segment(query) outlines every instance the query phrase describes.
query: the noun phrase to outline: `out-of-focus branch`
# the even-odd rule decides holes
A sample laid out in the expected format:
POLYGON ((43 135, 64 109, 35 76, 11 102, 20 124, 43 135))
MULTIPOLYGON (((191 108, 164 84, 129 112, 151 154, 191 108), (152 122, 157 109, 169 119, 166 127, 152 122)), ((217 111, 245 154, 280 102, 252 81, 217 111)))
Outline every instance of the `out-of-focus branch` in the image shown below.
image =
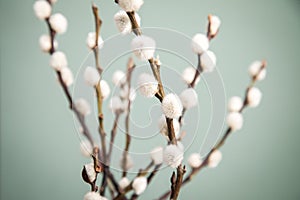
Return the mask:
POLYGON ((100 75, 101 74, 102 74, 103 69, 100 64, 99 57, 99 52, 98 39, 100 34, 100 30, 102 23, 102 21, 100 17, 99 16, 98 12, 98 8, 94 3, 92 6, 93 13, 95 20, 95 45, 93 49, 94 55, 95 55, 95 59, 96 67, 100 75))

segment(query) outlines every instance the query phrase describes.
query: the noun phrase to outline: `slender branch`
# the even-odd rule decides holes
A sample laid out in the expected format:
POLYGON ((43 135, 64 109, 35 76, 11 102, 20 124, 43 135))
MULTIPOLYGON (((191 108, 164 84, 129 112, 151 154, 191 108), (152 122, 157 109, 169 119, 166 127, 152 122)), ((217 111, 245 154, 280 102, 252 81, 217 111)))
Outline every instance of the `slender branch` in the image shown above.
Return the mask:
POLYGON ((117 127, 119 119, 119 118, 121 114, 120 112, 117 112, 115 116, 115 117, 112 130, 111 131, 111 135, 109 148, 107 156, 107 161, 108 165, 109 165, 112 153, 113 146, 115 138, 117 131, 117 127))
POLYGON ((178 198, 182 183, 183 179, 183 177, 186 171, 185 166, 179 165, 177 168, 177 175, 175 179, 175 173, 174 171, 171 177, 171 191, 170 200, 177 200, 177 198, 178 198))
POLYGON ((96 67, 100 75, 102 74, 103 69, 100 64, 99 57, 99 52, 98 39, 100 34, 100 30, 102 23, 102 21, 100 17, 99 16, 98 12, 98 8, 94 3, 92 6, 93 13, 95 20, 95 45, 93 49, 93 50, 95 57, 95 61, 96 67))

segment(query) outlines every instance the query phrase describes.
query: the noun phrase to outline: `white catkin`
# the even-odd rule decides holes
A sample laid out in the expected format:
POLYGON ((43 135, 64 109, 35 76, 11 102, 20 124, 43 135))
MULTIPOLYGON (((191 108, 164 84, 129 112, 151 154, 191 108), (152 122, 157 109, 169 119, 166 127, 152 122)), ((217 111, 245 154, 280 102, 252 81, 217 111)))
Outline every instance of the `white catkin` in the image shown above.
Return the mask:
POLYGON ((57 33, 62 34, 66 32, 68 26, 68 22, 64 15, 61 14, 61 13, 58 13, 51 15, 49 19, 49 23, 50 23, 52 29, 57 33))
POLYGON ((196 92, 193 88, 189 88, 182 91, 182 93, 180 95, 180 99, 182 104, 184 108, 189 109, 193 107, 197 106, 198 102, 198 96, 196 92))
MULTIPOLYGON (((120 33, 124 35, 132 32, 132 25, 130 20, 127 14, 124 10, 121 10, 114 15, 114 20, 117 27, 120 33)), ((141 20, 138 14, 136 12, 135 14, 135 18, 138 25, 140 26, 140 22, 141 20)))
POLYGON ((82 140, 80 143, 80 151, 82 155, 86 157, 90 157, 93 151, 93 147, 92 146, 88 140, 82 140))
POLYGON ((97 70, 93 67, 88 66, 85 70, 84 73, 84 77, 85 81, 88 85, 93 87, 97 85, 100 79, 100 76, 97 70))
POLYGON ((50 61, 50 66, 54 69, 58 71, 60 71, 62 68, 67 67, 68 64, 66 56, 63 52, 59 51, 54 52, 51 56, 50 61))
MULTIPOLYGON (((44 34, 42 35, 41 35, 39 39, 39 43, 40 49, 44 52, 49 52, 51 48, 51 37, 49 35, 45 34, 44 34)), ((55 39, 54 41, 54 48, 57 48, 58 47, 58 43, 55 39)))
POLYGON ((201 62, 201 66, 203 70, 203 72, 212 72, 214 69, 216 65, 216 58, 215 54, 211 51, 205 51, 205 52, 201 54, 200 58, 201 62))
POLYGON ((240 111, 241 107, 242 109, 243 104, 243 100, 240 98, 242 97, 234 96, 232 97, 231 97, 228 103, 228 110, 231 112, 236 112, 240 111))
POLYGON ((126 75, 123 71, 119 70, 118 70, 114 72, 112 77, 112 81, 114 85, 119 87, 124 84, 126 83, 126 75))
POLYGON ((105 80, 102 80, 99 82, 101 90, 101 94, 103 99, 104 100, 108 98, 110 94, 110 88, 108 84, 105 80))
POLYGON ((138 83, 137 83, 139 91, 140 91, 141 95, 142 95, 148 98, 154 97, 158 90, 158 83, 155 78, 151 75, 146 73, 143 73, 139 75, 138 79, 138 83))
POLYGON ((176 94, 170 93, 163 98, 162 103, 162 110, 165 116, 169 118, 177 118, 181 116, 183 107, 182 106, 181 102, 179 98, 176 94))
POLYGON ((96 179, 96 173, 94 168, 94 164, 93 162, 85 165, 84 166, 85 170, 88 177, 91 183, 92 182, 96 179))
POLYGON ((192 49, 194 52, 194 53, 198 54, 202 54, 204 52, 208 50, 209 46, 209 41, 206 35, 198 33, 199 34, 197 34, 192 38, 192 42, 191 45, 192 49))
POLYGON ((127 187, 130 183, 129 179, 127 177, 123 177, 118 183, 121 189, 123 189, 127 187))
POLYGON ((134 191, 137 195, 139 195, 143 193, 147 187, 147 178, 143 176, 139 176, 141 177, 137 177, 133 180, 132 187, 134 191))
POLYGON ((134 38, 131 43, 131 47, 135 56, 141 60, 146 60, 150 59, 154 57, 156 43, 155 42, 153 39, 147 36, 142 35, 134 38))
POLYGON ((127 99, 128 97, 128 92, 129 94, 129 99, 131 102, 135 100, 136 96, 136 92, 134 88, 130 88, 130 90, 128 90, 128 87, 125 87, 121 89, 119 93, 120 97, 124 99, 127 99))
POLYGON ((188 160, 188 164, 193 168, 196 168, 200 166, 202 163, 203 162, 199 153, 193 153, 189 156, 188 160))
POLYGON ((176 145, 171 144, 167 146, 166 147, 164 151, 164 162, 169 166, 173 168, 174 168, 178 167, 181 163, 183 159, 183 152, 181 148, 180 148, 176 145))
POLYGON ((157 165, 163 163, 163 148, 161 147, 157 147, 153 149, 150 153, 151 158, 155 165, 157 165))
POLYGON ((70 86, 72 85, 74 80, 72 70, 71 72, 70 68, 66 67, 65 67, 60 70, 62 78, 62 79, 65 85, 69 87, 70 86))
POLYGON ((230 128, 234 131, 239 130, 242 128, 243 124, 243 117, 241 113, 237 112, 230 112, 227 116, 227 123, 230 128))
POLYGON ((145 2, 142 0, 118 0, 118 4, 124 11, 129 12, 134 11, 138 11, 143 4, 145 2))
POLYGON ((43 0, 39 0, 35 2, 33 6, 33 9, 37 18, 42 20, 48 18, 51 14, 52 9, 51 6, 47 1, 43 0))
POLYGON ((209 15, 210 30, 208 31, 210 31, 210 35, 214 36, 215 35, 216 35, 218 31, 221 24, 221 21, 219 17, 215 15, 209 15))
POLYGON ((119 111, 123 111, 124 109, 124 105, 121 99, 119 98, 121 97, 115 96, 110 99, 109 108, 111 111, 115 113, 119 111))
MULTIPOLYGON (((193 67, 187 67, 182 73, 182 77, 183 81, 187 84, 191 84, 194 78, 196 71, 197 70, 193 67)), ((195 82, 196 85, 199 82, 200 78, 200 76, 198 76, 195 82)))
POLYGON ((222 159, 222 153, 218 150, 214 150, 209 157, 208 162, 208 166, 209 168, 213 168, 217 167, 220 162, 222 159))
POLYGON ((267 71, 266 72, 266 68, 265 68, 261 70, 261 68, 263 64, 261 61, 255 61, 249 66, 249 70, 248 71, 250 76, 253 78, 254 78, 255 76, 256 80, 260 81, 264 79, 265 79, 267 71))
POLYGON ((124 159, 123 154, 120 160, 120 165, 122 168, 123 169, 128 170, 132 168, 134 164, 132 159, 130 155, 128 153, 127 155, 126 162, 127 160, 126 165, 125 167, 123 161, 124 159))
POLYGON ((89 192, 86 194, 85 195, 83 199, 86 200, 106 200, 108 199, 102 196, 99 196, 101 195, 97 192, 89 192))
MULTIPOLYGON (((96 43, 96 33, 94 32, 89 32, 87 36, 86 43, 89 49, 93 49, 95 47, 96 43)), ((101 36, 99 34, 98 39, 98 48, 101 49, 103 47, 104 43, 104 42, 101 36)))
POLYGON ((76 100, 75 103, 75 107, 77 108, 78 112, 84 116, 86 116, 90 114, 91 113, 91 109, 89 103, 85 100, 86 99, 80 98, 76 100))
MULTIPOLYGON (((161 134, 164 135, 167 140, 169 140, 168 133, 168 129, 166 121, 166 119, 165 115, 163 115, 159 118, 158 122, 158 126, 161 134)), ((180 136, 180 125, 177 119, 173 119, 173 127, 176 139, 177 137, 177 140, 180 136)))
POLYGON ((248 90, 247 97, 247 102, 250 107, 257 107, 260 103, 262 97, 262 93, 261 92, 258 88, 254 87, 252 87, 248 90))

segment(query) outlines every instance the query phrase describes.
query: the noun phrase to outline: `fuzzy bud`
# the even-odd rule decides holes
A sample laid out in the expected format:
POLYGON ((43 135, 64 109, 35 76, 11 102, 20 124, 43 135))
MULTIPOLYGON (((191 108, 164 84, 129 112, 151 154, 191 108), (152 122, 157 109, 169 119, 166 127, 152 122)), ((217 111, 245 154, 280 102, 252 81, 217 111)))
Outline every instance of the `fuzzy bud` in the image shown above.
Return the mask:
POLYGON ((108 84, 105 80, 102 80, 98 83, 100 84, 101 92, 101 93, 103 100, 107 99, 110 94, 110 88, 108 84))
POLYGON ((84 169, 86 174, 88 178, 90 183, 94 182, 96 178, 96 172, 94 168, 94 163, 90 163, 85 165, 84 164, 84 169))
POLYGON ((48 18, 51 14, 52 9, 50 4, 47 1, 43 0, 39 0, 34 3, 33 7, 36 17, 42 20, 48 18))
POLYGON ((222 153, 218 150, 214 150, 210 155, 208 161, 208 166, 209 168, 213 168, 217 167, 220 162, 222 159, 222 153))
POLYGON ((247 97, 247 102, 250 107, 256 107, 258 106, 260 102, 262 97, 262 93, 261 92, 258 88, 254 87, 252 87, 248 90, 247 97))
MULTIPOLYGON (((86 43, 88 47, 88 48, 93 49, 95 47, 96 43, 96 33, 94 32, 89 32, 87 36, 86 43)), ((98 48, 100 48, 100 50, 103 46, 104 42, 101 36, 99 34, 98 39, 98 48)))
POLYGON ((239 130, 242 128, 243 124, 243 117, 241 113, 237 112, 232 112, 227 115, 227 123, 230 128, 234 131, 239 130))
POLYGON ((213 36, 214 37, 218 32, 219 28, 221 24, 221 21, 219 17, 214 15, 210 15, 208 16, 209 24, 209 35, 213 36))
MULTIPOLYGON (((121 34, 125 35, 126 34, 131 33, 132 29, 132 25, 130 20, 127 14, 124 10, 121 10, 114 15, 114 20, 117 27, 121 34)), ((141 20, 138 14, 136 12, 135 14, 135 18, 138 25, 140 26, 140 22, 141 20)))
POLYGON ((137 195, 139 195, 143 193, 147 187, 147 178, 143 176, 139 176, 141 177, 137 177, 133 180, 132 187, 134 191, 137 195))
POLYGON ((121 97, 115 96, 111 98, 110 101, 109 107, 112 112, 116 113, 124 110, 124 105, 121 99, 119 98, 121 97))
POLYGON ((208 50, 209 46, 209 41, 206 35, 202 34, 198 33, 200 34, 197 34, 193 37, 191 45, 193 51, 197 54, 202 54, 203 52, 208 50))
POLYGON ((182 104, 184 108, 189 109, 193 107, 197 106, 198 102, 198 97, 196 91, 192 88, 187 88, 189 89, 185 89, 180 95, 180 99, 182 104))
POLYGON ((93 67, 88 66, 85 70, 84 75, 85 82, 90 86, 94 87, 95 86, 99 83, 100 77, 100 76, 97 70, 93 67))
POLYGON ((68 64, 66 56, 63 52, 59 51, 54 52, 51 56, 50 61, 50 66, 55 69, 55 70, 60 71, 62 68, 67 67, 68 64))
POLYGON ((81 98, 75 101, 75 106, 79 113, 83 115, 84 116, 86 116, 90 114, 91 113, 91 109, 89 104, 85 99, 81 98))
MULTIPOLYGON (((163 114, 158 121, 158 126, 161 134, 165 136, 167 140, 169 140, 168 133, 168 129, 165 116, 163 114)), ((173 119, 173 127, 176 139, 177 138, 181 137, 180 136, 180 125, 177 119, 173 119)))
POLYGON ((130 183, 129 179, 127 177, 123 177, 118 183, 121 189, 123 189, 127 187, 130 183))
POLYGON ((127 99, 128 97, 128 92, 129 94, 129 99, 131 102, 135 100, 136 96, 136 92, 135 89, 131 88, 130 89, 129 91, 128 88, 129 87, 125 87, 121 89, 119 93, 120 97, 123 99, 127 99))
POLYGON ((240 110, 243 106, 243 102, 241 98, 237 96, 232 96, 234 97, 231 97, 228 103, 228 110, 231 112, 239 112, 240 110))
POLYGON ((66 67, 65 67, 60 70, 62 78, 62 79, 65 85, 69 87, 70 86, 72 85, 74 80, 72 70, 71 72, 70 68, 66 67))
MULTIPOLYGON (((183 81, 187 84, 191 84, 194 78, 196 71, 197 70, 193 67, 187 67, 182 73, 182 77, 183 81)), ((199 82, 200 78, 200 76, 198 76, 195 83, 197 84, 199 82)))
MULTIPOLYGON (((51 39, 49 35, 43 34, 45 35, 40 36, 39 41, 39 45, 42 51, 45 52, 49 52, 51 48, 51 39)), ((57 48, 58 46, 58 44, 56 40, 54 40, 54 48, 57 48)))
POLYGON ((51 15, 49 19, 49 23, 50 23, 52 29, 57 33, 62 34, 66 32, 68 24, 67 20, 64 15, 60 14, 61 13, 58 13, 51 15))
POLYGON ((93 152, 93 148, 89 141, 87 140, 82 140, 80 143, 80 150, 83 156, 88 157, 90 157, 93 152))
POLYGON ((151 75, 146 73, 141 73, 138 79, 138 88, 141 94, 142 95, 148 98, 154 97, 158 90, 158 84, 155 78, 151 75))
POLYGON ((150 153, 151 158, 155 165, 159 165, 159 164, 163 163, 163 148, 161 147, 157 147, 153 149, 150 153))
POLYGON ((124 11, 129 12, 134 11, 138 11, 143 4, 145 2, 142 0, 118 0, 118 3, 119 5, 124 11))
POLYGON ((203 162, 199 153, 194 153, 190 155, 188 159, 188 163, 192 168, 196 168, 200 166, 202 163, 203 162))
POLYGON ((216 58, 215 54, 211 51, 207 51, 203 53, 200 57, 201 62, 201 66, 204 72, 212 72, 214 69, 216 65, 216 58))
POLYGON ((265 79, 266 75, 266 68, 261 69, 261 68, 263 64, 261 61, 254 61, 249 67, 249 71, 248 69, 249 75, 253 78, 254 78, 259 81, 265 79))
POLYGON ((119 87, 120 86, 126 83, 126 75, 123 71, 119 70, 118 70, 114 72, 112 77, 112 81, 114 85, 119 87))
POLYGON ((131 43, 131 47, 135 55, 141 60, 147 60, 154 57, 155 50, 155 46, 156 46, 155 42, 152 38, 142 35, 143 36, 138 36, 133 39, 131 43))
POLYGON ((107 200, 107 198, 103 197, 97 192, 89 192, 84 196, 84 200, 107 200))
POLYGON ((162 110, 164 114, 167 118, 177 118, 181 116, 183 108, 181 102, 179 98, 176 94, 171 93, 167 95, 166 95, 163 100, 162 103, 162 110))
POLYGON ((167 146, 166 147, 164 151, 164 162, 169 166, 173 168, 174 168, 178 167, 181 163, 183 159, 183 152, 181 148, 180 148, 176 145, 171 144, 167 146))
POLYGON ((133 166, 133 161, 130 155, 128 154, 127 153, 126 162, 126 166, 124 166, 124 162, 125 164, 124 159, 125 159, 123 154, 120 160, 120 165, 122 168, 123 169, 127 171, 128 170, 132 168, 133 166))

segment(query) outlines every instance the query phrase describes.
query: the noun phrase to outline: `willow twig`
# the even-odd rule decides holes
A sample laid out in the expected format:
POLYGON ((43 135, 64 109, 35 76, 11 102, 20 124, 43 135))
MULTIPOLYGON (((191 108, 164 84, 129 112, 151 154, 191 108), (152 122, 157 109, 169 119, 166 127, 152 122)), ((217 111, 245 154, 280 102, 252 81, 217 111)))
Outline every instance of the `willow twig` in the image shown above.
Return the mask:
POLYGON ((94 45, 93 50, 95 57, 95 61, 96 67, 100 75, 101 74, 102 74, 103 69, 100 64, 99 57, 99 53, 98 38, 100 34, 100 30, 102 23, 102 21, 100 17, 99 16, 98 12, 98 8, 94 3, 92 6, 93 13, 95 20, 95 47, 94 45))

